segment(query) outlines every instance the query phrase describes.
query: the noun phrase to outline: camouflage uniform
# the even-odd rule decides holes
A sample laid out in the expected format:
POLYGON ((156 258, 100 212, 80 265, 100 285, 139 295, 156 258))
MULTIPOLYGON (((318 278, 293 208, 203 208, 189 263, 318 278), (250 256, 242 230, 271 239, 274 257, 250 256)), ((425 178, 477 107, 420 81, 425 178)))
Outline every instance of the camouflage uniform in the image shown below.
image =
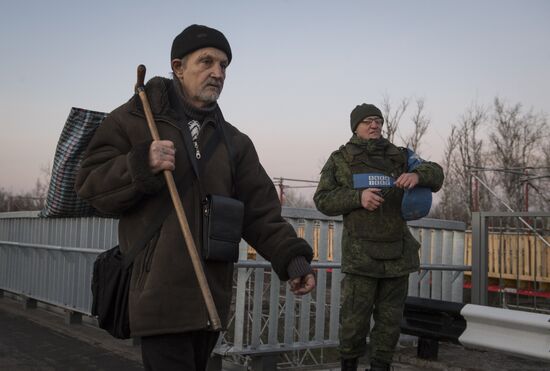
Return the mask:
MULTIPOLYGON (((419 269, 418 242, 414 239, 400 213, 403 190, 399 188, 385 188, 382 193, 384 201, 375 211, 369 211, 361 206, 361 189, 353 189, 353 174, 372 172, 382 173, 396 179, 407 170, 407 149, 396 147, 384 138, 363 140, 354 134, 350 141, 332 154, 323 168, 319 184, 314 197, 317 208, 326 215, 343 215, 344 229, 342 240, 342 271, 347 274, 344 279, 343 298, 340 322, 340 352, 343 359, 360 357, 366 353, 366 340, 370 327, 370 318, 373 313, 375 324, 371 334, 372 358, 387 363, 391 363, 395 346, 399 338, 401 317, 408 289, 408 274, 419 269)), ((424 162, 412 171, 420 176, 418 186, 430 187, 435 193, 442 186, 443 172, 438 163, 424 162)))

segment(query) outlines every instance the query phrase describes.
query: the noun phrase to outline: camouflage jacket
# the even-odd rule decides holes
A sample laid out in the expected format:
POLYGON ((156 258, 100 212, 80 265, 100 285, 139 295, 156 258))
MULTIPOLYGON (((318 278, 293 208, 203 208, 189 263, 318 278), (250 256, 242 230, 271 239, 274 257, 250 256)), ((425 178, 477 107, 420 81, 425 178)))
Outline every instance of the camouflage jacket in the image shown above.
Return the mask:
MULTIPOLYGON (((406 171, 407 153, 405 148, 397 147, 385 139, 373 140, 363 140, 354 135, 348 143, 332 153, 322 170, 319 184, 314 196, 315 203, 319 211, 330 216, 343 215, 344 231, 342 238, 342 272, 377 277, 399 277, 419 269, 418 242, 414 239, 400 213, 400 208, 403 191, 397 188, 383 189, 384 203, 377 209, 371 212, 361 206, 361 189, 353 189, 353 174, 364 172, 378 172, 396 178, 406 171)), ((430 187, 434 193, 439 190, 444 178, 442 169, 437 163, 425 161, 412 171, 419 175, 419 186, 430 187)))

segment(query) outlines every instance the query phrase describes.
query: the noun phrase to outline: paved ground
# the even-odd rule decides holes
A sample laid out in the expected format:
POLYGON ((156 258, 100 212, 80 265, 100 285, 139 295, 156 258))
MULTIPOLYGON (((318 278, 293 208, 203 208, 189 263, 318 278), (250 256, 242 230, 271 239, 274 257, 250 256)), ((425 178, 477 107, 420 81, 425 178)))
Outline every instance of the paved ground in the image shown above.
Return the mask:
MULTIPOLYGON (((114 339, 105 332, 90 324, 66 325, 63 315, 40 308, 24 310, 22 303, 10 297, 0 297, 0 370, 14 371, 41 370, 103 370, 107 371, 122 370, 143 370, 138 346, 133 345, 132 340, 122 341, 114 339)), ((394 371, 447 370, 451 371, 550 370, 550 364, 538 361, 507 355, 501 353, 466 349, 460 346, 443 343, 440 347, 438 361, 424 361, 416 358, 416 348, 411 345, 400 347, 395 358, 394 371)), ((308 370, 339 371, 338 364, 322 367, 308 368, 308 370)), ((368 366, 363 361, 361 371, 368 366)))
POLYGON ((33 370, 143 370, 137 346, 132 346, 131 341, 125 342, 115 340, 98 329, 90 325, 66 325, 61 314, 53 313, 40 308, 24 310, 22 303, 5 297, 0 299, 0 370, 12 370, 16 371, 33 370))

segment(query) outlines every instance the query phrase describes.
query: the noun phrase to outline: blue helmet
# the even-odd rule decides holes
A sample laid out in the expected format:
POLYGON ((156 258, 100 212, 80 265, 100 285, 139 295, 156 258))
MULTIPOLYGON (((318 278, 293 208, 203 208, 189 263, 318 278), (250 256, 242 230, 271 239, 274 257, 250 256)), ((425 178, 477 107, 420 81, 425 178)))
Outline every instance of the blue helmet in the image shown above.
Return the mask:
POLYGON ((411 189, 405 190, 402 200, 401 209, 401 214, 404 220, 414 220, 419 219, 429 214, 432 202, 432 192, 430 188, 426 187, 416 187, 411 189))
MULTIPOLYGON (((428 187, 415 187, 411 189, 405 190, 402 200, 401 209, 401 214, 404 220, 416 220, 428 215, 432 204, 432 190, 428 187)), ((424 161, 415 153, 411 150, 407 148, 408 162, 408 171, 412 171, 424 161)))

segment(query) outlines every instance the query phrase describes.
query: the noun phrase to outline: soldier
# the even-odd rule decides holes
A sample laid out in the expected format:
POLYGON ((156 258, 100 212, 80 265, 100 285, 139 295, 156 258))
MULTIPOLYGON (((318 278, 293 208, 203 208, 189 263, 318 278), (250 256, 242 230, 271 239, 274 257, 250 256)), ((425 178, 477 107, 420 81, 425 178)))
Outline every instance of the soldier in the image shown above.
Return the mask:
POLYGON ((389 370, 400 332, 400 324, 408 289, 408 274, 419 269, 419 244, 411 234, 401 213, 404 191, 419 186, 431 188, 432 193, 439 190, 444 178, 442 168, 436 163, 424 161, 411 172, 408 168, 408 161, 412 151, 396 146, 383 137, 381 132, 384 121, 382 113, 376 106, 369 104, 360 104, 351 112, 350 119, 353 135, 348 143, 332 153, 322 170, 319 184, 314 197, 317 208, 326 215, 343 215, 344 231, 342 238, 342 271, 346 274, 343 283, 343 299, 340 322, 340 353, 342 370, 357 370, 358 358, 366 354, 366 338, 369 333, 371 314, 375 323, 370 336, 370 348, 371 371, 389 370), (358 183, 362 176, 371 176, 379 186, 369 188, 358 183), (381 188, 386 184, 393 184, 388 188, 381 188))

